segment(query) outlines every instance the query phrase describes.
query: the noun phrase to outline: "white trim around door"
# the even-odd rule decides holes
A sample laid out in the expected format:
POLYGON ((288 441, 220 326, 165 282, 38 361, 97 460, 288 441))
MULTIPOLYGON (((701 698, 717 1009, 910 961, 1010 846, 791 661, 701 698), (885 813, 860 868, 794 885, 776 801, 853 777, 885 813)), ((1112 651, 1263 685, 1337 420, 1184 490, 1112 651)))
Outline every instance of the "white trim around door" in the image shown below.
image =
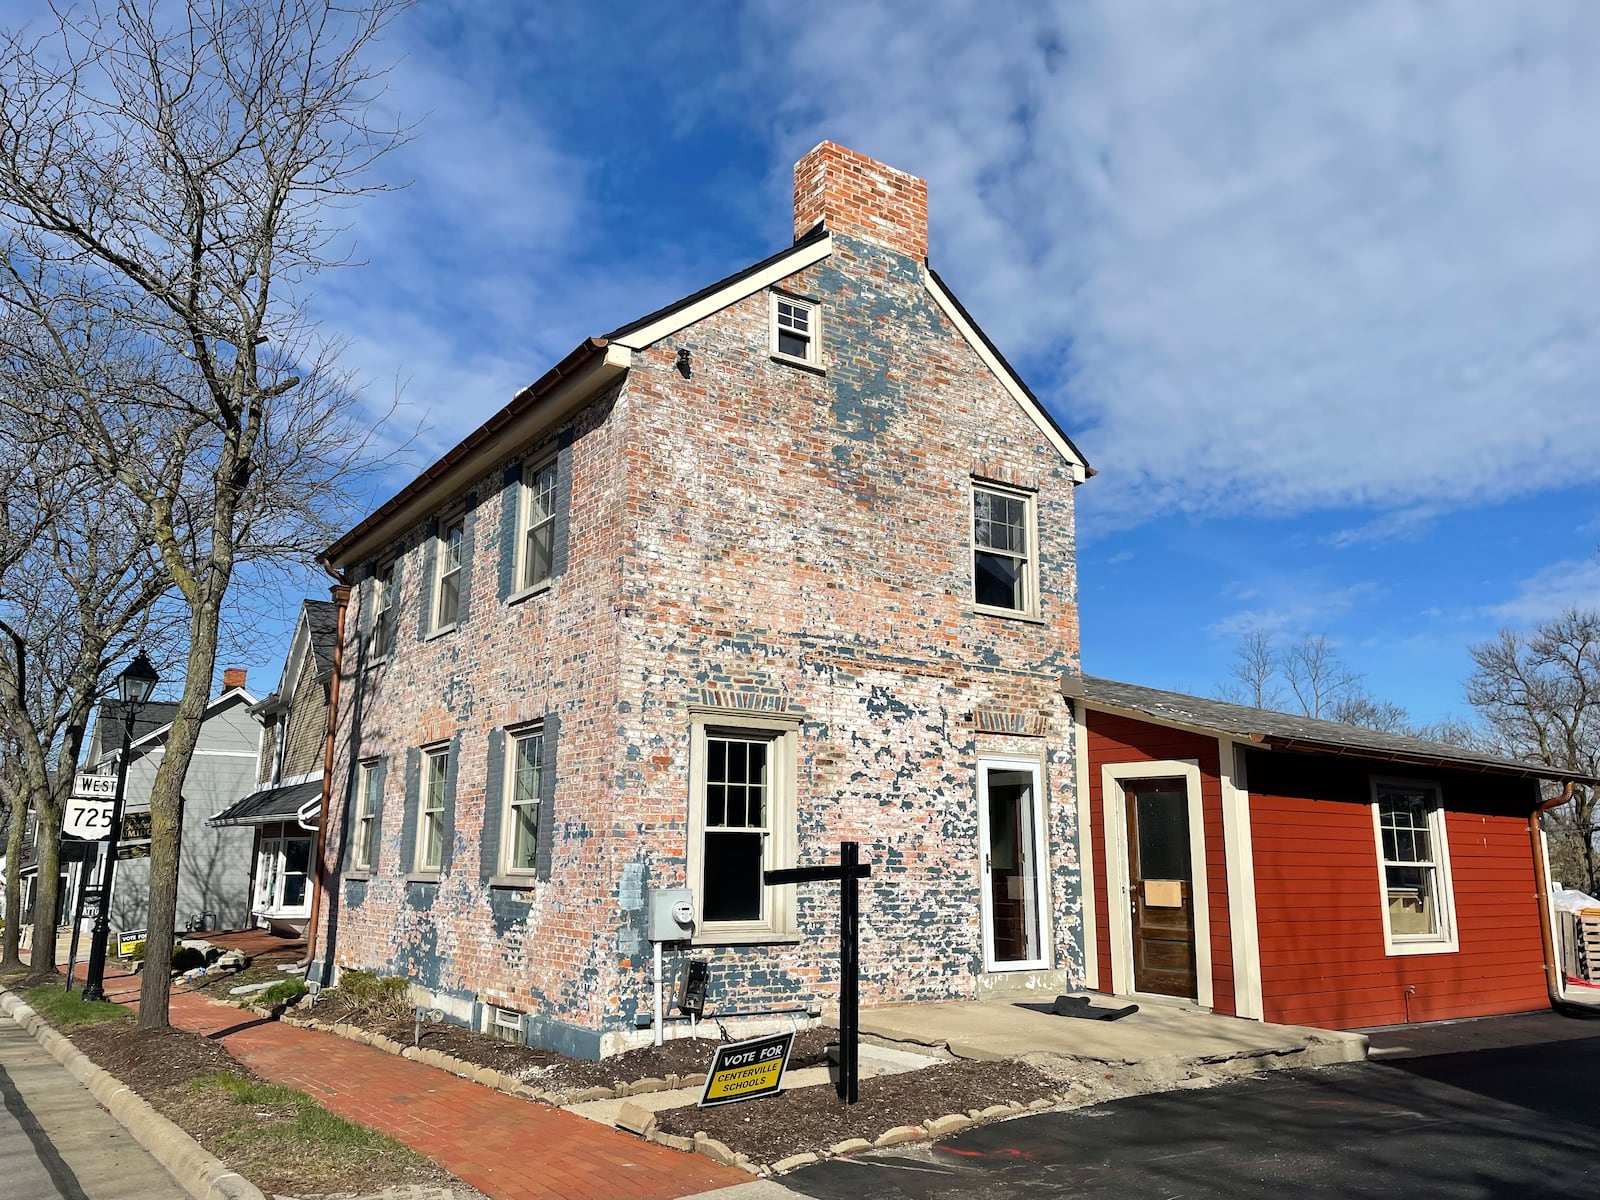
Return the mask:
POLYGON ((1082 705, 1074 708, 1077 823, 1081 901, 1081 923, 1084 960, 1084 987, 1097 992, 1101 987, 1098 954, 1095 856, 1093 838, 1093 808, 1090 787, 1090 773, 1087 723, 1082 705))
POLYGON ((1229 738, 1219 737, 1219 776, 1228 885, 1230 930, 1234 970, 1234 1004, 1237 1017, 1264 1020, 1260 952, 1248 786, 1243 750, 1229 738))
POLYGON ((977 764, 981 936, 985 971, 993 972, 1047 969, 1052 965, 1049 877, 1042 762, 1039 758, 980 754, 977 764), (1022 957, 998 958, 993 895, 995 867, 991 859, 997 849, 1010 853, 1016 866, 1010 874, 1020 894, 1022 957), (994 844, 990 807, 990 772, 1025 773, 1030 777, 1021 805, 1029 810, 1009 831, 1000 829, 1000 844, 994 844))
POLYGON ((1129 780, 1169 777, 1184 778, 1188 805, 1196 972, 1197 1004, 1208 1009, 1214 1005, 1203 814, 1198 760, 1184 759, 1102 764, 1101 773, 1108 905, 1107 922, 1112 954, 1112 992, 1121 995, 1135 995, 1133 980, 1131 901, 1128 867, 1128 835, 1123 786, 1129 780))

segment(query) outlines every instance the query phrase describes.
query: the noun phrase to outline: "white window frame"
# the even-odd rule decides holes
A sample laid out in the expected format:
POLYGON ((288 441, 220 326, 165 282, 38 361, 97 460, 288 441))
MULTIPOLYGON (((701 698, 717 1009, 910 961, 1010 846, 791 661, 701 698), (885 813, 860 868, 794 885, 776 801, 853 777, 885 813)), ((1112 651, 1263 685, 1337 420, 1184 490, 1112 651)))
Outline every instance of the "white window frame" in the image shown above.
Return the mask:
POLYGON ((413 870, 415 874, 436 875, 442 872, 445 830, 445 814, 448 804, 448 775, 450 763, 450 748, 448 744, 422 747, 413 853, 413 870), (443 763, 438 778, 438 792, 436 796, 431 793, 432 769, 435 762, 443 763), (438 814, 436 843, 430 844, 431 831, 434 827, 429 820, 430 814, 438 814), (434 860, 430 863, 428 852, 431 848, 434 860), (429 807, 434 798, 438 802, 436 807, 429 807))
POLYGON ((430 599, 430 633, 444 634, 457 628, 460 603, 460 581, 463 569, 462 556, 465 545, 465 513, 458 513, 454 517, 441 521, 434 548, 433 594, 430 599), (447 576, 454 576, 457 584, 456 611, 445 621, 442 609, 447 576), (450 532, 460 530, 456 558, 452 564, 450 557, 450 532))
POLYGON ((538 818, 545 760, 543 722, 506 730, 504 777, 502 786, 501 841, 499 859, 499 875, 503 877, 522 878, 533 878, 536 872, 538 845, 537 840, 538 818), (525 867, 515 865, 512 860, 515 843, 518 803, 516 797, 517 770, 520 759, 517 747, 521 741, 536 737, 540 740, 539 783, 531 803, 523 806, 533 808, 535 836, 535 862, 525 867))
POLYGON ((356 829, 351 858, 352 869, 358 871, 370 871, 372 867, 372 850, 377 833, 376 820, 380 760, 373 759, 360 763, 358 783, 357 808, 354 824, 356 829))
POLYGON ((820 369, 822 362, 822 305, 815 301, 774 290, 769 292, 770 300, 769 310, 770 352, 773 357, 783 361, 820 369), (806 311, 808 330, 802 334, 791 326, 780 326, 780 304, 806 311), (803 336, 807 339, 806 354, 798 356, 780 350, 780 329, 803 336))
POLYGON ((514 554, 516 588, 512 599, 518 599, 548 589, 554 576, 555 525, 559 488, 558 454, 552 453, 529 461, 523 468, 518 499, 518 538, 514 554), (536 528, 546 525, 551 527, 551 554, 550 573, 539 579, 529 580, 530 562, 528 548, 531 535, 536 528), (533 521, 537 479, 547 469, 557 473, 552 479, 551 502, 548 516, 537 522, 533 521))
POLYGON ((251 910, 255 915, 264 917, 289 918, 310 915, 311 880, 315 859, 314 837, 300 831, 290 822, 264 826, 259 844, 256 892, 251 910), (305 842, 309 848, 305 872, 288 872, 287 867, 287 851, 289 842, 305 842), (292 874, 300 874, 305 882, 299 905, 280 904, 286 881, 292 874))
MULTIPOLYGON (((1372 822, 1375 842, 1377 887, 1387 956, 1450 953, 1459 952, 1459 939, 1445 815, 1440 785, 1436 781, 1394 777, 1373 776, 1370 781, 1372 822), (1428 831, 1433 854, 1435 893, 1439 930, 1430 934, 1395 934, 1391 927, 1386 866, 1390 865, 1384 854, 1379 794, 1387 789, 1429 792, 1433 799, 1428 810, 1428 831)), ((1395 866, 1414 866, 1418 864, 1396 861, 1395 866)))
POLYGON ((763 918, 753 921, 706 923, 702 918, 703 872, 705 868, 706 803, 708 737, 720 732, 757 737, 768 742, 768 807, 762 863, 765 871, 794 865, 797 853, 796 788, 800 718, 775 714, 705 707, 691 709, 690 788, 687 870, 695 908, 695 944, 749 944, 799 940, 795 919, 795 886, 787 885, 763 888, 763 918))
POLYGON ((1040 594, 1038 520, 1037 493, 987 480, 973 478, 969 492, 968 524, 971 600, 975 610, 983 613, 1007 617, 1037 619, 1041 613, 1040 594), (1019 556, 1012 552, 979 545, 977 541, 977 497, 980 492, 1020 501, 1025 505, 1026 552, 1019 556), (978 556, 980 552, 1021 559, 1022 606, 1017 608, 982 604, 978 598, 978 556))
POLYGON ((391 559, 378 566, 373 578, 372 596, 373 610, 368 638, 367 651, 368 666, 385 661, 394 650, 397 619, 397 597, 393 594, 397 560, 391 559))

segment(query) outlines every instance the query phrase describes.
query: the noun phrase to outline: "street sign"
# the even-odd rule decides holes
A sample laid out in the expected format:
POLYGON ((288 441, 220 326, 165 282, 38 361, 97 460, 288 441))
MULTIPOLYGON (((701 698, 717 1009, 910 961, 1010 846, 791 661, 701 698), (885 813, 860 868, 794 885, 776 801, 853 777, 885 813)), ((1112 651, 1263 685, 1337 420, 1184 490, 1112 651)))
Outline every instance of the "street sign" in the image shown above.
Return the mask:
POLYGON ((63 833, 69 836, 92 841, 109 837, 114 805, 112 800, 86 799, 74 796, 67 802, 63 819, 63 833))
POLYGON ((719 1045, 710 1068, 699 1107, 711 1106, 775 1094, 779 1091, 795 1034, 790 1032, 719 1045))
POLYGON ((104 901, 104 889, 97 887, 86 887, 81 890, 81 918, 89 920, 96 920, 100 917, 104 901))
POLYGON ((77 773, 74 778, 74 783, 71 795, 75 798, 111 801, 115 797, 116 787, 116 777, 112 775, 101 775, 93 773, 77 773))

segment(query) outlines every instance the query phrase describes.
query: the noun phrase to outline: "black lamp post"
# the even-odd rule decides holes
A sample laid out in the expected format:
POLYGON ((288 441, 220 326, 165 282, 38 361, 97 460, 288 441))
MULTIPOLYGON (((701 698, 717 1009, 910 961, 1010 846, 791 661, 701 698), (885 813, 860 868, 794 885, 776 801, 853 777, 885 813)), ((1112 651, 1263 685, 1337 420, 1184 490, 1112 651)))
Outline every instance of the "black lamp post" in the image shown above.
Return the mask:
POLYGON ((148 700, 160 677, 141 650, 118 677, 118 690, 123 709, 123 736, 117 771, 117 779, 107 845, 105 865, 99 887, 100 899, 93 929, 90 953, 82 1000, 104 1000, 103 975, 109 936, 111 893, 120 836, 127 769, 130 755, 134 718, 139 707, 148 700))

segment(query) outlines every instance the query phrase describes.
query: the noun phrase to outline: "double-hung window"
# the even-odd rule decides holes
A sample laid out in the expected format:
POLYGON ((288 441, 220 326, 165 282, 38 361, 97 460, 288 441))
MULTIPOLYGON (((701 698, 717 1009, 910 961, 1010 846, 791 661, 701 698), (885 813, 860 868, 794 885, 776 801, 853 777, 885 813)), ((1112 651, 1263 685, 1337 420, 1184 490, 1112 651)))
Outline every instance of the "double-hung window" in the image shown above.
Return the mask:
POLYGON ((1452 951, 1458 948, 1444 818, 1438 789, 1434 784, 1400 780, 1373 779, 1373 807, 1386 946, 1390 955, 1452 951))
POLYGON ((795 786, 798 722, 779 722, 765 716, 707 713, 695 715, 691 752, 690 877, 697 902, 697 938, 708 941, 759 941, 793 933, 793 888, 765 886, 762 871, 793 864, 796 835, 795 786))
POLYGON ((456 626, 459 611, 464 535, 464 517, 459 517, 441 526, 436 549, 436 562, 432 629, 437 632, 456 626))
POLYGON ((372 582, 371 592, 373 609, 367 650, 369 660, 374 661, 386 658, 393 647, 395 620, 395 563, 390 561, 379 568, 372 582))
POLYGON ((531 875, 535 873, 540 792, 544 761, 544 738, 542 726, 536 726, 521 730, 508 731, 507 775, 503 791, 505 808, 502 817, 501 873, 505 875, 531 875))
POLYGON ((820 313, 818 304, 774 292, 772 296, 771 317, 771 352, 775 357, 820 367, 820 313))
POLYGON ((378 807, 379 765, 376 761, 361 763, 359 777, 352 856, 352 866, 358 870, 370 870, 372 863, 372 853, 376 831, 375 826, 378 807))
POLYGON ((438 872, 442 868, 449 752, 447 746, 423 751, 421 793, 417 824, 414 870, 418 872, 438 872))
POLYGON ((518 552, 518 590, 524 592, 541 587, 549 582, 553 568, 557 481, 557 460, 552 458, 526 468, 523 477, 521 523, 521 536, 518 552))
POLYGON ((974 484, 972 490, 973 527, 972 531, 974 603, 980 608, 1011 613, 1036 615, 1038 611, 1038 564, 1035 546, 1035 504, 1033 494, 988 484, 974 484))

